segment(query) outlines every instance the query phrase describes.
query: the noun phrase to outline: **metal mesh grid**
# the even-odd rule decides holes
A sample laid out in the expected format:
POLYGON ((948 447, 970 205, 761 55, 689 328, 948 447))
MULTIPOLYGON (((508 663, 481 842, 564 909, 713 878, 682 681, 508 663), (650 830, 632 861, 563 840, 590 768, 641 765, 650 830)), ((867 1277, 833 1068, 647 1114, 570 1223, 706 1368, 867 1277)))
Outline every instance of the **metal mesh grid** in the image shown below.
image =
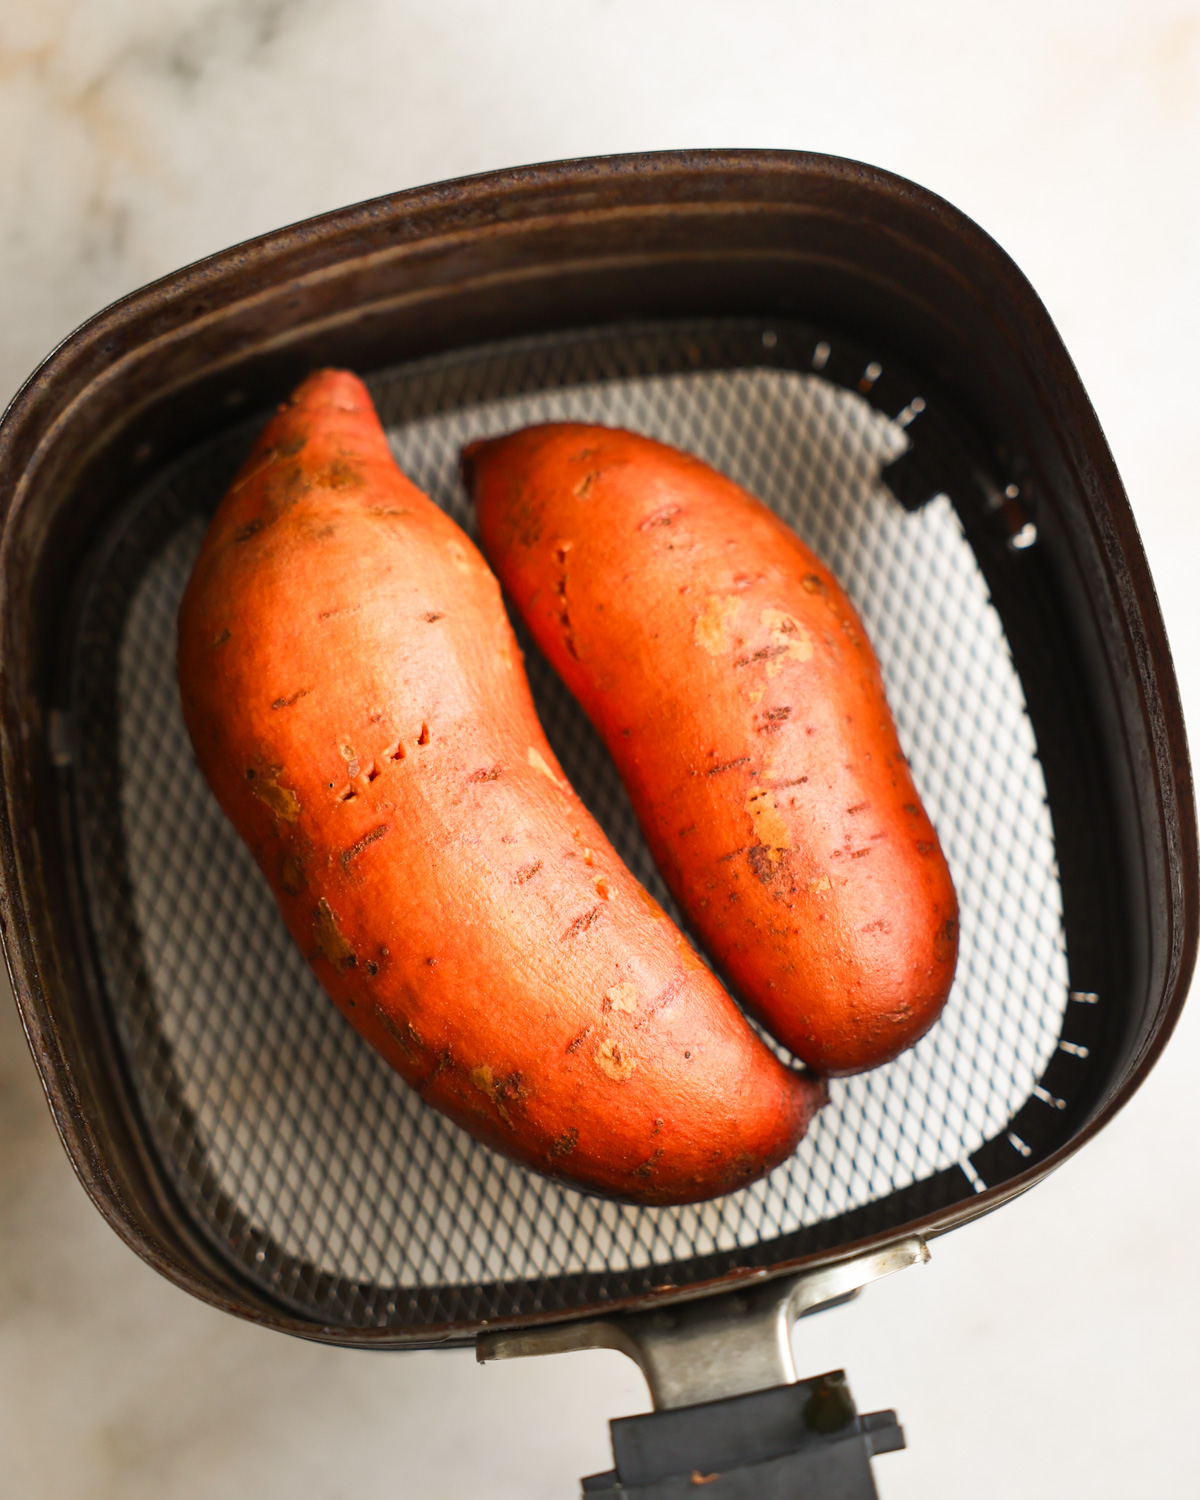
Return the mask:
MULTIPOLYGON (((210 1238, 281 1298, 331 1323, 414 1326, 572 1303, 569 1292, 546 1298, 554 1279, 590 1273, 600 1298, 679 1279, 679 1262, 718 1255, 727 1266, 751 1248, 879 1200, 958 1162, 1003 1128, 1029 1094, 1056 1045, 1068 988, 1053 837, 1034 737, 1000 622, 953 508, 944 497, 908 515, 880 483, 880 468, 906 448, 906 435, 859 397, 811 374, 752 366, 762 358, 762 326, 710 324, 559 337, 439 358, 370 381, 400 467, 470 531, 473 523, 456 468, 465 441, 536 421, 574 417, 632 428, 695 452, 748 487, 787 519, 837 573, 861 612, 881 662, 903 745, 950 864, 962 906, 958 978, 942 1020, 918 1046, 886 1068, 832 1085, 832 1099, 794 1156, 762 1182, 708 1205, 644 1210, 580 1195, 491 1153, 419 1100, 338 1015, 289 939, 258 869, 218 809, 195 765, 180 713, 174 671, 175 612, 206 523, 250 439, 244 429, 184 461, 133 502, 86 603, 75 670, 76 803, 92 917, 106 986, 151 1136, 185 1205, 210 1238)), ((531 684, 547 734, 567 773, 639 879, 676 915, 603 746, 530 640, 523 638, 531 684)))

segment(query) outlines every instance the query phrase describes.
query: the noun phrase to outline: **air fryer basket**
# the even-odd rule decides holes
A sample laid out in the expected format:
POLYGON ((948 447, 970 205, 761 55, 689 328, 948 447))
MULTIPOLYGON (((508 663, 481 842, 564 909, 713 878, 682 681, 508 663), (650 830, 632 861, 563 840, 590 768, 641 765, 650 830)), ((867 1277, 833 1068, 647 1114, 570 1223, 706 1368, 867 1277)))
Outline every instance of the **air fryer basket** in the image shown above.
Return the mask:
MULTIPOLYGON (((908 183, 825 157, 703 153, 584 162, 505 173, 380 200, 232 250, 126 300, 68 340, 22 393, 0 433, 0 472, 8 501, 3 543, 5 941, 23 1016, 67 1150, 97 1204, 135 1249, 183 1286, 235 1312, 331 1342, 395 1345, 469 1340, 476 1330, 636 1306, 954 1226, 1027 1187, 1103 1123, 1143 1077, 1182 1003, 1197 938, 1194 810, 1180 712, 1160 619, 1129 511, 1092 412, 1047 317, 1011 262, 966 219, 908 183), (173 666, 174 613, 205 523, 268 407, 315 364, 343 363, 367 375, 401 467, 469 529, 456 454, 469 437, 563 416, 634 427, 702 455, 776 507, 838 572, 867 621, 915 776, 944 843, 962 902, 962 959, 947 1015, 916 1049, 885 1069, 833 1084, 833 1100, 795 1156, 760 1185, 693 1209, 633 1209, 577 1194, 499 1158, 418 1101, 339 1017, 290 943, 263 882, 197 774, 179 713, 173 666)), ((606 753, 528 641, 527 664, 546 730, 569 775, 641 879, 669 904, 606 753)))

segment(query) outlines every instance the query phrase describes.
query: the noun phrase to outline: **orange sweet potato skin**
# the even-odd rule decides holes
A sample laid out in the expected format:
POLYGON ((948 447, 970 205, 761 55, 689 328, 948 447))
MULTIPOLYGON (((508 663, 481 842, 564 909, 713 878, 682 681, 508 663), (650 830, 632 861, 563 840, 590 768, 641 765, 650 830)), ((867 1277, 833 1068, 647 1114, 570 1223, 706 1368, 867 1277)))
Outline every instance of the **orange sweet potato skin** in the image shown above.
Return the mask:
POLYGON ((591 718, 616 761, 659 867, 699 937, 773 1035, 816 1071, 834 1075, 858 1072, 893 1058, 930 1028, 948 997, 957 957, 958 905, 945 861, 902 754, 873 652, 856 613, 832 574, 786 525, 733 482, 687 454, 627 432, 577 424, 550 424, 470 446, 463 465, 477 505, 482 546, 539 644, 591 718))
POLYGON ((692 1202, 756 1179, 789 1155, 823 1097, 822 1086, 778 1063, 677 930, 630 874, 565 780, 540 729, 496 580, 469 539, 397 470, 364 386, 345 371, 312 375, 267 426, 213 520, 180 608, 178 668, 184 711, 199 763, 221 805, 260 863, 293 937, 346 1017, 425 1099, 493 1147, 547 1174, 612 1197, 647 1203, 692 1202))

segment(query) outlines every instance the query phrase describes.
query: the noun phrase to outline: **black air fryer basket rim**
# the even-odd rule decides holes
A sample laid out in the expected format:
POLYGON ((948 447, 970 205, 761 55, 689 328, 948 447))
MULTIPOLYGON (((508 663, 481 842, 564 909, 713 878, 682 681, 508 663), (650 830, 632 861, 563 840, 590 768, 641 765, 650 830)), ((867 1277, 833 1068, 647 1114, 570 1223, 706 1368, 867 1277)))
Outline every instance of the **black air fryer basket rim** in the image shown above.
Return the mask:
MULTIPOLYGON (((905 355, 977 425, 989 450, 978 467, 964 435, 962 484, 987 490, 986 464, 1014 475, 1036 516, 1078 632, 1111 796, 1100 814, 1137 886, 1126 947, 1109 989, 1122 993, 1121 1027, 1092 1040, 1091 1082, 1064 1139, 1047 1134, 1029 1165, 999 1140, 982 1192, 876 1234, 829 1246, 798 1263, 832 1261, 905 1232, 941 1233, 1021 1193, 1091 1137, 1139 1087, 1178 1019, 1195 956, 1198 898, 1195 815, 1182 715, 1161 618, 1130 510, 1092 409, 1046 311, 1005 253, 951 205, 892 175, 826 156, 748 151, 651 154, 529 167, 401 193, 306 222, 214 256, 121 300, 68 338, 17 395, 0 430, 0 479, 6 504, 0 568, 4 638, 2 900, 5 949, 24 1026, 66 1151, 94 1203, 133 1249, 180 1286, 222 1308, 307 1337, 371 1345, 463 1341, 479 1324, 426 1326, 419 1333, 324 1327, 275 1304, 210 1250, 167 1191, 131 1103, 92 964, 51 740, 64 594, 73 586, 115 500, 191 445, 283 395, 313 363, 348 363, 364 370, 517 333, 702 313, 805 318, 905 355)), ((1114 886, 1095 915, 1075 914, 1086 949, 1125 894, 1114 886)), ((733 1271, 716 1282, 792 1269, 784 1263, 733 1271)), ((1092 990, 1104 974, 1076 974, 1072 944, 1072 986, 1092 990)), ((971 540, 983 554, 993 543, 982 528, 971 540)))

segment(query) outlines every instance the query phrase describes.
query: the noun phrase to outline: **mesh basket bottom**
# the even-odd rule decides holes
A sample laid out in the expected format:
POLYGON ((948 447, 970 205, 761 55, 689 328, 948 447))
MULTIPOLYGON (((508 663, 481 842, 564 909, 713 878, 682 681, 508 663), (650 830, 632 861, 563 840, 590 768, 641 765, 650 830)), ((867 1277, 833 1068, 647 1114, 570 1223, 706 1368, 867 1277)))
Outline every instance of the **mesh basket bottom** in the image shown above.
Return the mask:
MULTIPOLYGON (((801 1254, 804 1235, 930 1179, 1000 1131, 1029 1094, 1055 1047, 1068 991, 1060 896, 1044 780, 1003 629, 952 506, 944 497, 909 515, 881 484, 880 469, 907 446, 902 428, 811 371, 813 339, 803 328, 715 322, 558 336, 448 356, 380 374, 369 381, 400 467, 470 532, 473 520, 457 473, 459 449, 470 439, 542 420, 579 419, 632 428, 698 454, 761 497, 827 561, 856 603, 880 659, 902 742, 949 861, 961 902, 961 958, 944 1018, 912 1051, 875 1073, 833 1083, 831 1100, 794 1156, 762 1182, 710 1204, 660 1210, 613 1204, 544 1180, 485 1149, 409 1091, 335 1011, 288 937, 264 881, 198 774, 181 716, 174 672, 175 615, 205 525, 253 435, 245 428, 190 456, 132 500, 88 593, 74 664, 73 721, 92 726, 77 756, 76 807, 91 915, 109 997, 151 1140, 185 1208, 210 1240, 280 1299, 327 1323, 410 1328, 595 1303, 769 1259, 784 1237, 801 1254)), ((527 637, 522 640, 538 712, 563 767, 637 877, 676 915, 609 759, 584 717, 527 637)))

